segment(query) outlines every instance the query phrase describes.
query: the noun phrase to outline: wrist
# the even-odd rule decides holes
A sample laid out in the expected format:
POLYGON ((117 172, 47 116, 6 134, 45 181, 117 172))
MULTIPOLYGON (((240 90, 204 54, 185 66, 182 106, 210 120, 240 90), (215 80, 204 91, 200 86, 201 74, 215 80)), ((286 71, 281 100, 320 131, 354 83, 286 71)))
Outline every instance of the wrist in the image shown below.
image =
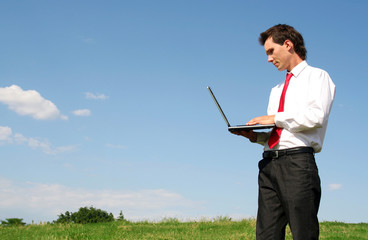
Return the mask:
POLYGON ((257 133, 253 132, 253 135, 249 138, 250 142, 254 143, 257 142, 257 136, 258 138, 257 133))

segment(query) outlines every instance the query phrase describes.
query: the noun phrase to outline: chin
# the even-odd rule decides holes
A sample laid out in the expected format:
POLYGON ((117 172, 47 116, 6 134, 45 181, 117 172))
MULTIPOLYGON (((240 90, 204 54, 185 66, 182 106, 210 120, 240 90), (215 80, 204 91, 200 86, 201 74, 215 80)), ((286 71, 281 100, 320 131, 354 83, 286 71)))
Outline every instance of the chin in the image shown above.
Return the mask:
POLYGON ((280 71, 284 71, 286 68, 282 66, 280 66, 276 68, 280 71))

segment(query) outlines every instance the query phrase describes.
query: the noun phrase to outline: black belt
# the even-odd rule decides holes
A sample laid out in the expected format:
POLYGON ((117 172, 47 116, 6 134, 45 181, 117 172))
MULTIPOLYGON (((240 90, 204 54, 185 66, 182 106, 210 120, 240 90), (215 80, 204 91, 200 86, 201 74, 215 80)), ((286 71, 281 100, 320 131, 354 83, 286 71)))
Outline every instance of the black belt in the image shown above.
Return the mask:
POLYGON ((292 148, 280 150, 276 150, 266 151, 263 152, 263 157, 264 159, 269 158, 278 158, 282 156, 295 154, 300 153, 314 153, 314 149, 311 147, 295 147, 297 148, 292 148))

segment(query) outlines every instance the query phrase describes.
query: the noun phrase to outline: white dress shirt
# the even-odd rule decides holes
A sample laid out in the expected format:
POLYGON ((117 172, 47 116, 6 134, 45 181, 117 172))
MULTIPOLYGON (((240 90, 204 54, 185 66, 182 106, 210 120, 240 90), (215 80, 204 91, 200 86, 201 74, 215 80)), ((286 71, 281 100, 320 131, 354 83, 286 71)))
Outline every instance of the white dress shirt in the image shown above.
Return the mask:
MULTIPOLYGON (((309 66, 305 60, 292 69, 291 73, 293 74, 286 92, 284 108, 284 112, 278 112, 279 103, 281 94, 284 84, 284 82, 274 87, 271 91, 267 113, 270 115, 275 115, 275 123, 277 127, 283 128, 279 142, 272 150, 286 149, 290 148, 303 146, 312 147, 316 153, 321 151, 326 131, 329 116, 335 94, 335 86, 327 72, 323 70, 309 66)), ((270 150, 268 144, 268 140, 271 132, 259 132, 257 138, 257 142, 264 145, 264 150, 270 150)))

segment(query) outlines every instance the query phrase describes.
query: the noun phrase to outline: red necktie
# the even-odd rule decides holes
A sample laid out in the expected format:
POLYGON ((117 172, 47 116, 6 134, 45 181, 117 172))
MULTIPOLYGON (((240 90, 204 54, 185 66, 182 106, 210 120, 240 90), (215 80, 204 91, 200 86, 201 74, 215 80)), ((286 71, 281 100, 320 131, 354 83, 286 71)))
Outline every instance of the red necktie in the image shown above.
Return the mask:
MULTIPOLYGON (((268 144, 270 148, 271 149, 278 144, 281 135, 282 129, 283 128, 275 127, 274 127, 272 131, 269 139, 268 144)), ((288 73, 286 77, 280 100, 278 112, 283 112, 284 110, 285 95, 289 84, 289 82, 293 74, 292 73, 288 73)))

